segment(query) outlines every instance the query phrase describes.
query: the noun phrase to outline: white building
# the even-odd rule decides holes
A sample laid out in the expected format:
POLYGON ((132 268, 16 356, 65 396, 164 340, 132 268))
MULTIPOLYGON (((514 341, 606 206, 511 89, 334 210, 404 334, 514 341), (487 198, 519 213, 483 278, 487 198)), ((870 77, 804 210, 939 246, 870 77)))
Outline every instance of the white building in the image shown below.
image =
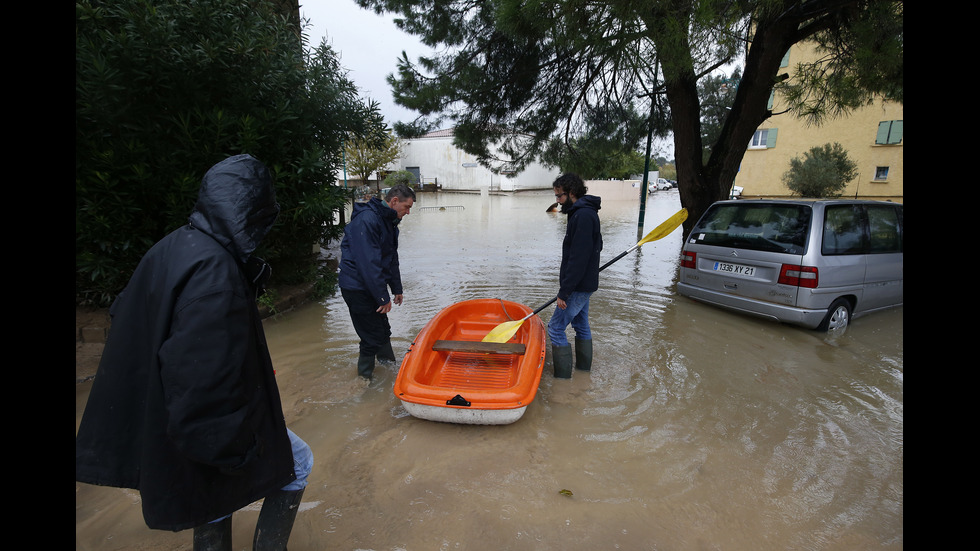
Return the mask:
POLYGON ((421 184, 426 185, 435 184, 438 189, 446 190, 477 191, 487 190, 494 191, 517 191, 533 189, 550 189, 553 182, 560 174, 557 168, 549 169, 536 162, 529 164, 525 170, 519 173, 504 173, 496 174, 479 164, 474 156, 464 152, 453 145, 453 129, 432 132, 421 137, 403 140, 403 155, 390 170, 405 170, 413 173, 421 184))

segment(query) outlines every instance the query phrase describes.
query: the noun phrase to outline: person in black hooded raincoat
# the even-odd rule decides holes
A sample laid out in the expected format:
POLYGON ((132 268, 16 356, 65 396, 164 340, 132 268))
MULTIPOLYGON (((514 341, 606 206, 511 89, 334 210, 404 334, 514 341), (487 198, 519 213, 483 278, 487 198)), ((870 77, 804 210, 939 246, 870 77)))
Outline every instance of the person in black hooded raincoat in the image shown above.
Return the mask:
POLYGON ((308 446, 286 428, 276 381, 256 301, 270 272, 268 265, 252 254, 274 224, 279 210, 270 173, 262 163, 248 155, 234 155, 214 165, 204 177, 189 223, 167 235, 145 254, 126 287, 110 308, 111 328, 76 437, 76 481, 140 490, 144 519, 150 528, 177 531, 195 527, 195 548, 231 549, 231 513, 261 498, 265 500, 256 531, 256 548, 284 549, 313 460, 308 446))

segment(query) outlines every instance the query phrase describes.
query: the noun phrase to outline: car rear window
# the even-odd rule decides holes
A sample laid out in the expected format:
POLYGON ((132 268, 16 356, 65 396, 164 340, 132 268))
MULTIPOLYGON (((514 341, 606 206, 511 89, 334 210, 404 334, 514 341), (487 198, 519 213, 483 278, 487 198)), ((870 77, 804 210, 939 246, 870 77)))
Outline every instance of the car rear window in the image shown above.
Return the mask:
POLYGON ((806 248, 806 242, 811 216, 811 209, 808 205, 760 203, 722 203, 711 206, 691 234, 691 240, 700 244, 793 254, 803 254, 806 248))

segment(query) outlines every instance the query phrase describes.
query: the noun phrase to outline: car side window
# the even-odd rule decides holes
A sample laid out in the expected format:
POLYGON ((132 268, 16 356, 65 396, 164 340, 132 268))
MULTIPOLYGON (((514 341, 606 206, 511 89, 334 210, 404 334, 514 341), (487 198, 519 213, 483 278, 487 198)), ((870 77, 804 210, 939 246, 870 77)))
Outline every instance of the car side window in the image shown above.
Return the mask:
POLYGON ((889 206, 868 206, 868 215, 870 235, 870 253, 896 253, 903 252, 903 240, 900 216, 897 208, 889 206))
POLYGON ((829 255, 864 254, 867 250, 867 234, 862 207, 858 205, 833 205, 826 208, 824 221, 822 245, 822 254, 829 255))

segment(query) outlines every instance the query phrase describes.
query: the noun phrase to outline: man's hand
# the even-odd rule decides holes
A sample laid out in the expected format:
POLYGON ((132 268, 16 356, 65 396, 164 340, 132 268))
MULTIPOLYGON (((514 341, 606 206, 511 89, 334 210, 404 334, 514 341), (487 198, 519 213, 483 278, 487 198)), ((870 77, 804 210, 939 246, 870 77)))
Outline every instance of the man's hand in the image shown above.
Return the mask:
POLYGON ((376 311, 379 313, 385 314, 391 311, 394 305, 401 305, 403 300, 403 295, 399 294, 393 297, 393 300, 379 307, 376 311))
POLYGON ((567 305, 567 303, 563 300, 559 298, 557 300, 557 304, 558 308, 562 309, 566 309, 567 305))

